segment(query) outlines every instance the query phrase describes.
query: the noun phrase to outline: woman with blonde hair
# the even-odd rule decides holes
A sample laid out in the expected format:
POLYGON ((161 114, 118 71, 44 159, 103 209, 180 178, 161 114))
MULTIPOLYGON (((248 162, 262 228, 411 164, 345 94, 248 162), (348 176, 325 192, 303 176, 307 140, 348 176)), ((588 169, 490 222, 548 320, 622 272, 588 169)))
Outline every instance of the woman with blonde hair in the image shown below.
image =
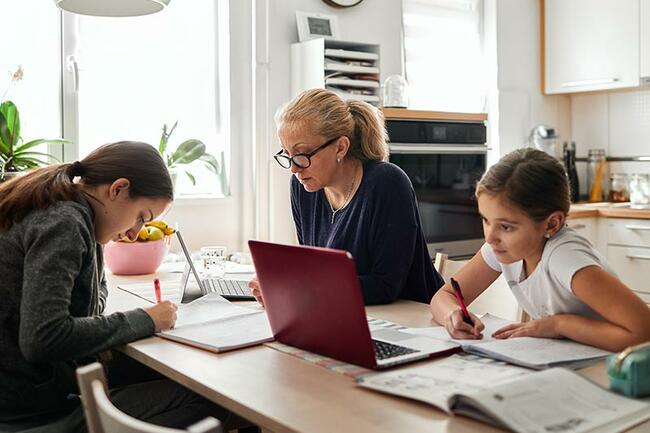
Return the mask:
MULTIPOLYGON (((433 267, 422 231, 414 190, 408 177, 400 168, 388 162, 387 138, 382 116, 376 108, 362 101, 344 101, 333 92, 321 89, 312 89, 302 93, 278 112, 276 119, 282 149, 273 157, 282 168, 291 170, 291 203, 298 240, 303 245, 326 247, 347 250, 355 259, 365 304, 390 303, 402 298, 427 303, 443 281, 433 267)), ((257 279, 250 284, 257 298, 262 302, 262 295, 257 279)))

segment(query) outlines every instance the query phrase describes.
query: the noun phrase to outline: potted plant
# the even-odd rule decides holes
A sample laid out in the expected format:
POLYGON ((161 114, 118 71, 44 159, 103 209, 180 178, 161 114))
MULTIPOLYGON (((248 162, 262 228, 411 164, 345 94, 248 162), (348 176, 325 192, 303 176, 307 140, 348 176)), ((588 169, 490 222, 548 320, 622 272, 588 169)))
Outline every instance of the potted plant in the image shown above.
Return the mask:
MULTIPOLYGON (((47 164, 49 160, 58 161, 55 157, 49 154, 35 151, 35 147, 43 144, 66 143, 66 140, 58 139, 36 139, 28 142, 24 142, 21 136, 20 121, 19 111, 14 103, 9 100, 5 100, 0 103, 0 182, 20 174, 24 171, 42 166, 47 164)), ((12 79, 9 85, 22 79, 23 73, 22 67, 19 66, 16 72, 12 74, 12 79)), ((9 86, 3 95, 3 99, 9 89, 9 86)))
POLYGON ((214 156, 206 152, 206 145, 201 141, 197 139, 189 139, 183 142, 172 151, 168 147, 168 142, 178 122, 175 122, 173 126, 168 131, 168 126, 164 123, 158 149, 166 163, 174 182, 175 182, 178 171, 184 172, 192 182, 192 186, 196 184, 196 179, 189 170, 183 167, 196 161, 200 161, 204 163, 206 167, 216 175, 220 175, 220 164, 214 156))

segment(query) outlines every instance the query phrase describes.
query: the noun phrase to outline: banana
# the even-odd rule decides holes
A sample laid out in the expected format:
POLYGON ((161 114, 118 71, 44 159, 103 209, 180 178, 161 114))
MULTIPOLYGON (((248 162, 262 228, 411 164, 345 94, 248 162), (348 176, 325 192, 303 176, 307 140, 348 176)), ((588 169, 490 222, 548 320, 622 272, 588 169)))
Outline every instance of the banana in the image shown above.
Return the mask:
POLYGON ((138 234, 138 240, 141 241, 145 241, 148 239, 149 235, 149 233, 146 227, 147 226, 143 227, 142 227, 138 234))
POLYGON ((156 227, 162 230, 163 231, 170 228, 167 223, 161 220, 155 220, 145 223, 145 226, 151 226, 156 227))
POLYGON ((166 229, 163 229, 164 234, 167 235, 171 235, 175 233, 175 229, 171 227, 168 226, 166 229))

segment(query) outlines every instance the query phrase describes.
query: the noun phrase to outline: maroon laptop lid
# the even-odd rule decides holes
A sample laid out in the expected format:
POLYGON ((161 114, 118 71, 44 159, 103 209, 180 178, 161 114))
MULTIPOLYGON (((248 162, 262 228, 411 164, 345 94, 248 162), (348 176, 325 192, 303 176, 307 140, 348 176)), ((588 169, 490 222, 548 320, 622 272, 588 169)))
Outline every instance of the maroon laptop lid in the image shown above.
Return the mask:
POLYGON ((353 258, 348 252, 340 250, 312 247, 284 245, 252 240, 248 242, 261 288, 270 324, 276 339, 282 343, 368 368, 376 368, 376 361, 367 321, 361 290, 353 258))

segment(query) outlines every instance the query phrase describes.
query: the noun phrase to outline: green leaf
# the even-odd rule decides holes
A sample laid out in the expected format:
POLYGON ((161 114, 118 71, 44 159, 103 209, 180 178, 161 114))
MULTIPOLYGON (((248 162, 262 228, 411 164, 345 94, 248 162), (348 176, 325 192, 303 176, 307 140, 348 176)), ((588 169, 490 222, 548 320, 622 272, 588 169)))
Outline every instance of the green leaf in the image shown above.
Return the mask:
POLYGON ((205 163, 206 165, 213 173, 218 175, 220 172, 220 167, 219 163, 213 155, 206 153, 199 158, 199 159, 205 163))
POLYGON ((42 144, 64 144, 71 143, 67 140, 59 139, 37 139, 21 145, 15 149, 15 153, 17 153, 42 144))
POLYGON ((17 107, 10 101, 4 101, 0 106, 0 111, 5 118, 8 131, 8 135, 2 139, 9 147, 10 153, 14 146, 18 143, 20 136, 20 119, 17 107))
POLYGON ((196 185, 196 181, 194 176, 190 173, 188 171, 184 171, 184 172, 189 178, 192 183, 192 185, 196 185))
POLYGON ((194 161, 200 157, 205 154, 206 147, 204 143, 199 140, 195 139, 191 139, 181 143, 171 157, 172 165, 179 165, 188 164, 194 161))
POLYGON ((10 135, 6 119, 0 111, 0 152, 4 155, 8 155, 12 152, 8 144, 10 140, 10 135))
POLYGON ((14 153, 14 158, 16 159, 20 159, 34 157, 43 157, 49 159, 50 159, 56 162, 60 162, 57 158, 52 155, 47 153, 37 152, 26 152, 22 151, 24 152, 18 152, 14 153))
POLYGON ((178 121, 176 121, 168 133, 167 131, 167 124, 164 124, 159 144, 159 148, 158 149, 160 154, 164 156, 167 149, 168 141, 172 134, 178 123, 178 121))

